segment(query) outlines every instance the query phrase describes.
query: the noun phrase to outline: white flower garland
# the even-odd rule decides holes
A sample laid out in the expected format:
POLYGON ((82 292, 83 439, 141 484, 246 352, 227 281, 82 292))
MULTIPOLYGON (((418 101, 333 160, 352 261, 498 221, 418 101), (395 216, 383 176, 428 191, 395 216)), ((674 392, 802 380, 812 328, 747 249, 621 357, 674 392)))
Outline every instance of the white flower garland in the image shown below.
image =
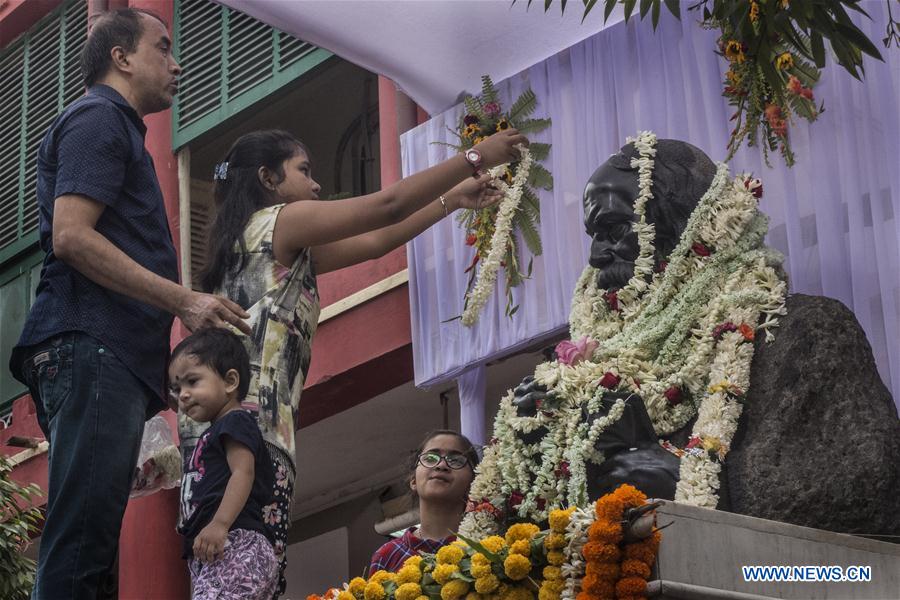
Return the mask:
POLYGON ((512 232, 512 223, 514 215, 519 208, 524 187, 527 183, 533 160, 532 153, 522 144, 516 146, 520 153, 520 161, 511 185, 508 185, 498 177, 508 168, 506 164, 494 168, 489 171, 494 183, 504 194, 497 213, 494 232, 491 238, 490 247, 487 257, 481 262, 475 284, 467 294, 465 308, 461 317, 462 324, 469 327, 476 323, 482 310, 494 288, 502 259, 506 252, 512 232))
MULTIPOLYGON (((578 280, 571 310, 570 335, 573 340, 586 336, 601 343, 592 356, 570 367, 555 361, 538 365, 534 378, 561 400, 561 405, 542 407, 534 417, 517 417, 512 391, 502 401, 494 426, 496 443, 488 448, 471 493, 501 509, 538 521, 559 505, 587 506, 586 464, 603 460, 592 451, 598 435, 621 416, 618 401, 607 416, 589 427, 582 421, 582 408, 595 415, 603 392, 597 382, 608 373, 618 378, 615 390, 640 395, 658 435, 667 435, 685 426, 694 416, 698 417, 682 459, 676 501, 714 508, 718 502, 719 472, 734 436, 748 384, 754 337, 759 332, 769 341, 783 311, 787 286, 781 268, 782 256, 762 245, 768 227, 752 191, 759 183, 743 175, 730 179, 726 165, 720 164, 709 189, 695 208, 664 272, 653 273, 654 231, 645 219, 645 205, 652 197, 651 186, 656 137, 645 131, 634 142, 640 156, 631 162, 638 169, 639 196, 635 203, 639 249, 634 276, 618 293, 618 310, 611 310, 604 291, 596 288, 596 270, 588 266, 578 280), (548 431, 538 443, 527 445, 520 436, 542 427, 548 431), (506 505, 514 492, 523 498, 514 509, 506 505), (680 403, 667 397, 674 389, 682 395, 680 403), (694 251, 701 243, 706 253, 694 251)), ((469 531, 474 535, 497 532, 497 524, 482 513, 469 531)))

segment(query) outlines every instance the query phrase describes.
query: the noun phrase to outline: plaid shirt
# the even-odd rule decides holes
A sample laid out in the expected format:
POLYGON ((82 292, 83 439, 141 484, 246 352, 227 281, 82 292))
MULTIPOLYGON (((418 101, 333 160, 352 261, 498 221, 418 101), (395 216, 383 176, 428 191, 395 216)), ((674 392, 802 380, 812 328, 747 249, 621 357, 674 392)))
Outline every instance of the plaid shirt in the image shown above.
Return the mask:
POLYGON ((408 528, 403 535, 384 544, 373 555, 368 571, 369 577, 378 570, 384 570, 390 572, 398 571, 407 558, 417 555, 421 552, 432 554, 436 552, 439 548, 455 541, 455 536, 449 536, 440 540, 424 540, 413 535, 414 528, 408 528))

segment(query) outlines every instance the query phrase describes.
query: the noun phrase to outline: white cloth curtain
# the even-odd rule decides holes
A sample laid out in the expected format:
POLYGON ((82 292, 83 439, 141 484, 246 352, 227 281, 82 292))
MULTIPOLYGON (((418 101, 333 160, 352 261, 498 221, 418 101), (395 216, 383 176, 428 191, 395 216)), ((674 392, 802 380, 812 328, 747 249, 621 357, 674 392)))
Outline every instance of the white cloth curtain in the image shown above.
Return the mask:
POLYGON ((460 407, 460 431, 477 447, 483 446, 486 438, 485 407, 486 379, 486 366, 480 365, 468 370, 457 378, 460 407))
MULTIPOLYGON (((595 168, 639 130, 651 129, 660 136, 690 141, 718 161, 725 157, 731 110, 721 93, 725 61, 714 54, 716 35, 697 26, 695 13, 687 13, 680 22, 664 14, 655 34, 648 23, 617 24, 499 84, 506 107, 529 85, 540 99, 536 115, 552 117, 553 127, 533 138, 554 144, 547 165, 556 180, 553 192, 541 192, 543 255, 535 259, 533 277, 515 292, 521 308, 512 319, 503 316, 504 296, 501 288, 472 329, 448 320, 461 313, 466 280, 463 270, 472 260, 472 249, 465 246, 463 232, 451 218, 442 221, 409 244, 410 290, 416 385, 427 386, 451 379, 473 366, 510 353, 536 339, 565 330, 574 282, 586 263, 589 241, 583 230, 581 200, 583 186, 595 168)), ((900 144, 900 52, 880 47, 887 62, 865 59, 865 81, 858 82, 832 61, 814 91, 827 108, 816 123, 795 122, 790 133, 798 164, 789 170, 778 155, 771 157, 772 169, 765 166, 758 148, 743 148, 731 162, 733 171, 753 172, 765 182, 761 207, 771 218, 768 243, 785 254, 792 292, 834 297, 850 307, 866 332, 883 379, 900 405, 900 144)), ((413 174, 450 156, 451 149, 430 142, 452 140, 446 127, 454 127, 463 109, 458 105, 404 135, 402 142, 403 175, 413 174)), ((888 21, 882 2, 865 6, 874 19, 857 19, 862 29, 878 44, 888 21)))

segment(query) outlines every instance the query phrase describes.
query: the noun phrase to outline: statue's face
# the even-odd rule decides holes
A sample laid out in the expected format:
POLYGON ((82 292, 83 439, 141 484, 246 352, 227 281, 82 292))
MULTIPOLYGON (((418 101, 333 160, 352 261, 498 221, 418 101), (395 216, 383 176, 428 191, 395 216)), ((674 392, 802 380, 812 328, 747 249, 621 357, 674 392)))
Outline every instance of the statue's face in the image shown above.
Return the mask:
POLYGON ((607 161, 595 171, 586 186, 583 199, 585 231, 592 239, 589 264, 598 270, 597 285, 599 289, 619 289, 627 283, 634 273, 634 262, 639 254, 638 238, 632 229, 632 224, 638 220, 632 208, 639 193, 637 171, 613 166, 612 161, 622 164, 622 157, 607 161))

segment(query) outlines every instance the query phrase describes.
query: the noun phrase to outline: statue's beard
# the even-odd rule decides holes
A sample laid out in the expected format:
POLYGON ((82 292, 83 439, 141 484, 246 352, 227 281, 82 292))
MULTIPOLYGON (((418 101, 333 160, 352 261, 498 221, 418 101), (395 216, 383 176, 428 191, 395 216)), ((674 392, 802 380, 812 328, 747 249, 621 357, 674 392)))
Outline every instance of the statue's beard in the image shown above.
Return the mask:
POLYGON ((634 261, 628 261, 617 257, 613 262, 598 269, 596 279, 598 289, 605 290, 617 290, 625 286, 634 274, 634 270, 635 266, 634 261))

